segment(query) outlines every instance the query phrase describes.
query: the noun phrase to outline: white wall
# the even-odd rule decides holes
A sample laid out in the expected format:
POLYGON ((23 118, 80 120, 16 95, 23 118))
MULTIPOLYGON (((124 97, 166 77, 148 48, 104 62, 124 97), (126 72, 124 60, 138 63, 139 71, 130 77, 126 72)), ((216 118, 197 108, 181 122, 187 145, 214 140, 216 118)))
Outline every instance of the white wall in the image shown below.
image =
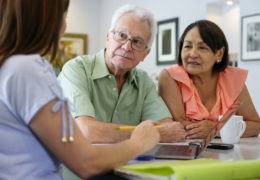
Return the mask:
POLYGON ((240 8, 238 3, 232 6, 226 6, 226 5, 222 7, 221 26, 221 27, 224 32, 228 42, 229 46, 229 52, 231 53, 236 52, 236 54, 239 50, 238 36, 240 27, 239 25, 240 15, 240 8))
POLYGON ((237 53, 239 50, 238 36, 239 30, 240 10, 239 3, 235 3, 235 4, 231 6, 227 6, 224 1, 220 3, 209 3, 207 7, 207 10, 206 19, 210 20, 214 22, 219 26, 220 26, 224 33, 227 39, 229 46, 229 53, 237 53))
POLYGON ((89 54, 95 53, 96 52, 100 49, 99 40, 99 33, 100 35, 99 29, 100 11, 99 13, 100 5, 100 1, 98 0, 71 0, 68 12, 67 21, 67 27, 66 32, 73 33, 84 33, 88 35, 88 45, 87 50, 89 54))
MULTIPOLYGON (((247 82, 247 86, 251 95, 252 99, 259 114, 260 114, 260 85, 259 81, 260 77, 260 59, 259 57, 259 61, 239 61, 239 67, 241 67, 249 70, 249 72, 247 82)), ((258 0, 240 0, 240 18, 244 16, 256 14, 260 14, 260 1, 258 0)), ((240 36, 241 32, 241 28, 239 28, 239 38, 238 42, 240 45, 241 40, 240 36)), ((239 49, 239 58, 240 60, 241 58, 241 54, 239 49)), ((240 49, 241 47, 238 48, 240 49)))
POLYGON ((214 3, 210 3, 207 5, 206 18, 208 20, 210 20, 214 22, 219 26, 221 27, 222 25, 222 20, 221 16, 222 12, 222 5, 221 5, 214 3))

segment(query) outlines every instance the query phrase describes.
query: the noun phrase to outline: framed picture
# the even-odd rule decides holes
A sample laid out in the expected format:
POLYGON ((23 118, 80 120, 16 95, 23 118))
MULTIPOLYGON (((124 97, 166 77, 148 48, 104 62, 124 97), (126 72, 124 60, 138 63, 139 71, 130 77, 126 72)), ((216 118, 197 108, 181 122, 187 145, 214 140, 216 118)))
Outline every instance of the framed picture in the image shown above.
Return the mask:
POLYGON ((157 24, 157 31, 158 29, 157 38, 157 45, 156 49, 157 57, 157 65, 169 64, 173 64, 177 63, 177 49, 178 29, 178 18, 174 18, 172 19, 171 19, 160 21, 157 24))
POLYGON ((242 29, 241 32, 241 56, 243 61, 254 60, 260 60, 260 14, 256 14, 254 15, 246 16, 242 17, 241 28, 242 29))
POLYGON ((60 71, 61 71, 64 64, 69 60, 79 55, 87 54, 87 35, 85 34, 79 34, 69 33, 65 33, 61 39, 59 43, 59 48, 55 59, 52 63, 57 75, 58 75, 60 71))

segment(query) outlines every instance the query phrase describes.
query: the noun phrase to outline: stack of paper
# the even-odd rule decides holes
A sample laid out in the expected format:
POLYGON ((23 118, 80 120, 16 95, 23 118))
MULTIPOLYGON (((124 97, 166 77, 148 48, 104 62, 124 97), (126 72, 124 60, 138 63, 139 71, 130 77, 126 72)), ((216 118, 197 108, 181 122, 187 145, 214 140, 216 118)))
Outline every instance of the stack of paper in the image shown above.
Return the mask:
POLYGON ((115 172, 121 174, 134 176, 139 177, 139 179, 174 180, 200 180, 204 179, 213 180, 230 180, 256 178, 260 178, 260 160, 254 160, 232 161, 222 161, 211 159, 200 159, 196 160, 172 161, 155 162, 151 163, 125 165, 120 167, 115 170, 115 172))

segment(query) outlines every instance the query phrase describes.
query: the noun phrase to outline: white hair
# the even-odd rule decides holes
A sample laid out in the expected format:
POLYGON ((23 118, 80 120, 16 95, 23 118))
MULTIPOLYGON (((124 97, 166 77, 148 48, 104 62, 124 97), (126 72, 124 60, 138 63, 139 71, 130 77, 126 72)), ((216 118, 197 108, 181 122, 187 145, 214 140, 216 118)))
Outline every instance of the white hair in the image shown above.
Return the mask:
POLYGON ((127 13, 134 13, 134 16, 135 14, 137 18, 143 21, 147 20, 150 26, 150 38, 148 42, 147 47, 150 49, 152 45, 154 39, 156 28, 156 23, 153 14, 147 10, 143 8, 138 7, 134 5, 127 4, 127 5, 122 6, 116 10, 112 18, 111 23, 109 30, 109 32, 112 32, 114 29, 118 20, 119 20, 121 16, 125 15, 127 13))

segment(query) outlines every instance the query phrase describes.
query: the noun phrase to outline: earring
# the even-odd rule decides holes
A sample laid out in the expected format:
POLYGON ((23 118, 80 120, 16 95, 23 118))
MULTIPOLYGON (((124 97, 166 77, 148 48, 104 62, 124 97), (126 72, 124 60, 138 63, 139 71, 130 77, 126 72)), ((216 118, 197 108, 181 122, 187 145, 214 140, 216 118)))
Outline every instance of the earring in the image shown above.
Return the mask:
POLYGON ((220 63, 221 61, 222 60, 217 60, 217 63, 220 63))

